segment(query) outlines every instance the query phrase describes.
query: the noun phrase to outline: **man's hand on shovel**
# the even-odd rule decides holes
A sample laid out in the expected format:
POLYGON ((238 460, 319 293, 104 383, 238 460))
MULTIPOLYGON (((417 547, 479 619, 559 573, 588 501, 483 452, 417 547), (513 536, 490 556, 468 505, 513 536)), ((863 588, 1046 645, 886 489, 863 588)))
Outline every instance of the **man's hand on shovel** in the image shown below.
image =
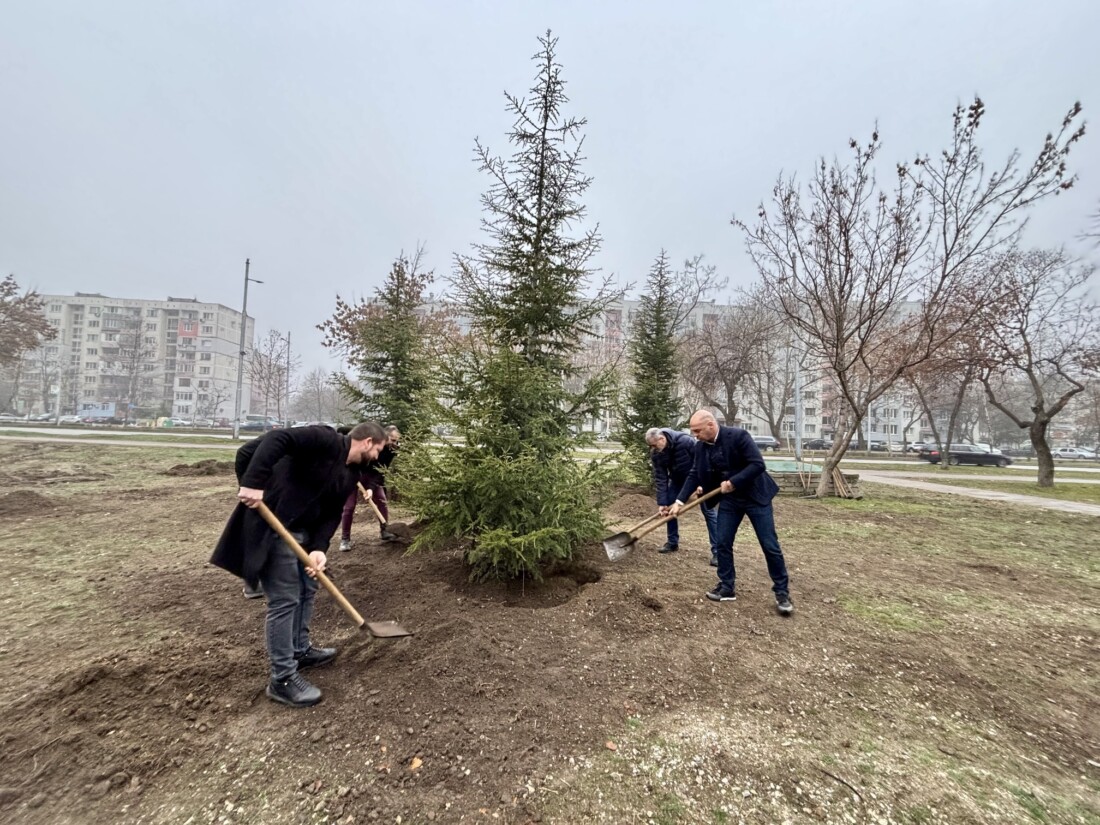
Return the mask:
POLYGON ((259 506, 263 499, 263 490, 244 487, 239 488, 237 496, 239 501, 247 507, 254 509, 259 506))
POLYGON ((309 551, 309 556, 310 564, 305 566, 305 572, 312 578, 316 579, 318 574, 325 571, 327 560, 325 552, 317 550, 309 551))

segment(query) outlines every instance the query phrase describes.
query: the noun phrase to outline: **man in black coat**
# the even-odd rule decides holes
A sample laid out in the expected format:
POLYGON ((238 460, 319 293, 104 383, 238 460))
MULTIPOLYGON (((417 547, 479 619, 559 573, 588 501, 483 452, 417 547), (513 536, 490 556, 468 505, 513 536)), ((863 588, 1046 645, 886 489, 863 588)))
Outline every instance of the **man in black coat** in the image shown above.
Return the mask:
POLYGON ((210 562, 241 577, 253 587, 258 579, 267 598, 266 642, 272 669, 266 695, 273 700, 296 707, 313 705, 321 700, 321 691, 302 677, 299 671, 330 662, 336 655, 335 649, 312 647, 309 637, 309 627, 317 585, 316 572, 324 570, 327 550, 340 519, 343 504, 359 478, 357 464, 375 459, 386 438, 379 424, 367 421, 343 436, 324 426, 275 430, 243 445, 237 452, 236 469, 240 485, 237 508, 230 517, 210 562), (309 553, 311 566, 307 567, 254 510, 262 500, 309 553))
MULTIPOLYGON (((645 434, 645 441, 649 447, 657 501, 662 515, 667 515, 669 508, 675 501, 694 463, 695 439, 688 434, 667 428, 650 428, 645 434)), ((707 525, 712 557, 711 564, 717 566, 716 556, 717 542, 717 508, 705 506, 708 502, 700 507, 707 525)), ((667 523, 667 542, 658 552, 664 554, 677 552, 679 544, 678 519, 673 519, 667 523)))
POLYGON ((779 490, 775 482, 767 473, 764 460, 750 434, 741 428, 720 426, 710 412, 700 409, 690 419, 690 430, 697 439, 693 467, 670 511, 675 516, 699 486, 706 492, 720 487, 718 514, 718 584, 705 595, 713 601, 732 601, 736 599, 733 545, 737 530, 744 517, 748 516, 764 553, 779 613, 786 616, 792 613, 787 570, 775 529, 772 500, 779 490))

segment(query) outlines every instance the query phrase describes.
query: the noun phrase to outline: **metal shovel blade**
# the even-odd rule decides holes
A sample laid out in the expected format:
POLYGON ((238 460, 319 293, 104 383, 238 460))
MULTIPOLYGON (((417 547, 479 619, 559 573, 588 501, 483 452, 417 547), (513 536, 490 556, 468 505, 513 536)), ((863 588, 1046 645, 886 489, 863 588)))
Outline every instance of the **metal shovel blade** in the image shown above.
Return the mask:
POLYGON ((630 532, 620 532, 608 538, 603 541, 603 546, 610 561, 616 561, 627 555, 633 548, 636 539, 630 532))
POLYGON ((399 638, 413 635, 412 633, 393 621, 382 621, 380 622, 366 622, 365 627, 372 636, 376 638, 399 638))

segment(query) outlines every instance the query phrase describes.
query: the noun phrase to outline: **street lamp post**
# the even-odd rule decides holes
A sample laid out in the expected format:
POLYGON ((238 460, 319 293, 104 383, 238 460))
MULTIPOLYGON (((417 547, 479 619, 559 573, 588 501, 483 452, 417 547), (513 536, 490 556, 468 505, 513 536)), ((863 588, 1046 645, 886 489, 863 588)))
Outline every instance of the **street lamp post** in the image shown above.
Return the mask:
POLYGON ((242 392, 243 386, 244 365, 246 353, 247 305, 248 285, 250 281, 257 283, 263 283, 263 281, 249 277, 250 259, 246 259, 245 268, 244 288, 242 304, 241 333, 240 338, 237 382, 233 434, 234 440, 239 440, 242 392))

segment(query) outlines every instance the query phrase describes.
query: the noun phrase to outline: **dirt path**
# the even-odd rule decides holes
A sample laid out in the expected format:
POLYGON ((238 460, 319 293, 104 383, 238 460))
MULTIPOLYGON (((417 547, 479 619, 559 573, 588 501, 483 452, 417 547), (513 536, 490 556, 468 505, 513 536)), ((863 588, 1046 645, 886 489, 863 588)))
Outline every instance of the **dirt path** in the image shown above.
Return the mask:
MULTIPOLYGON (((911 489, 916 489, 945 494, 952 494, 1013 504, 1085 515, 1100 516, 1100 505, 1062 500, 991 490, 936 483, 902 475, 863 470, 860 474, 861 479, 911 489)), ((974 476, 953 476, 952 478, 988 479, 990 477, 974 476)), ((997 476, 996 481, 1006 480, 1011 481, 1016 479, 1003 479, 997 476)), ((1083 483, 1097 483, 1087 480, 1079 480, 1083 483)))

